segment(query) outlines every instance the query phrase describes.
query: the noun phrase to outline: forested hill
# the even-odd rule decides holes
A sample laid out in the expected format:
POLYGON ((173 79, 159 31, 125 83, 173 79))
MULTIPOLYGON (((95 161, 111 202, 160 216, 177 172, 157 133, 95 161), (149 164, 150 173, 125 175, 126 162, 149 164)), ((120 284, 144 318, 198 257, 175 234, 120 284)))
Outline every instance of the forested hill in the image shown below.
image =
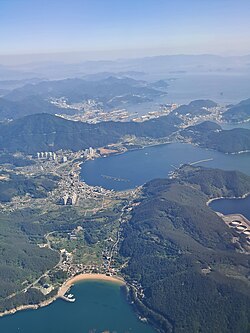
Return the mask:
POLYGON ((220 126, 215 123, 207 121, 200 124, 193 126, 188 127, 181 132, 181 134, 184 138, 189 140, 194 143, 198 144, 204 147, 217 150, 226 153, 236 153, 250 150, 250 130, 241 128, 236 128, 229 130, 223 130, 220 126))
POLYGON ((89 124, 81 122, 70 121, 50 114, 36 114, 21 118, 6 124, 0 124, 0 149, 5 149, 12 152, 19 151, 29 153, 34 153, 38 151, 55 151, 61 149, 69 149, 75 151, 91 147, 98 147, 119 141, 124 135, 134 135, 138 137, 148 137, 155 138, 166 137, 177 130, 176 126, 180 124, 181 120, 173 115, 161 117, 140 123, 130 122, 103 122, 95 124, 89 124))
POLYGON ((223 114, 223 118, 225 121, 237 123, 248 121, 250 120, 250 98, 245 100, 244 100, 239 103, 238 104, 231 107, 223 114))
POLYGON ((210 113, 208 110, 208 109, 216 107, 217 105, 218 104, 213 101, 209 100, 195 100, 186 105, 182 105, 175 110, 175 114, 176 113, 179 115, 186 115, 188 114, 193 116, 206 115, 210 113))
POLYGON ((68 149, 76 151, 90 147, 100 147, 108 144, 117 142, 127 135, 139 137, 160 138, 166 137, 178 131, 178 137, 187 140, 204 147, 217 150, 226 153, 236 153, 250 150, 250 130, 247 129, 237 128, 230 130, 223 130, 218 124, 208 121, 204 122, 200 124, 188 127, 186 129, 179 131, 178 126, 183 122, 175 115, 171 114, 139 123, 135 122, 102 122, 95 124, 91 124, 80 122, 71 121, 49 114, 44 113, 27 116, 8 123, 0 123, 0 150, 5 150, 10 152, 14 152, 18 151, 28 153, 35 153, 38 151, 56 151, 60 149, 68 149))
POLYGON ((60 105, 51 103, 54 100, 65 100, 68 104, 83 103, 89 100, 93 100, 97 103, 101 103, 104 112, 118 108, 123 108, 125 103, 127 105, 136 105, 145 102, 153 101, 156 98, 166 94, 166 82, 162 81, 151 83, 126 77, 120 77, 110 76, 105 78, 84 80, 79 78, 71 79, 66 79, 50 81, 44 81, 32 82, 24 85, 4 94, 0 101, 0 120, 20 118, 24 116, 44 112, 52 114, 64 113, 74 114, 78 112, 77 108, 65 108, 60 105))
POLYGON ((163 92, 156 89, 150 84, 145 81, 136 80, 128 77, 118 78, 114 76, 111 76, 106 78, 98 80, 87 80, 75 78, 51 81, 43 81, 36 84, 28 84, 16 89, 5 95, 5 99, 12 101, 21 101, 26 98, 32 96, 39 96, 45 99, 51 98, 57 98, 64 97, 71 103, 81 102, 87 99, 92 99, 108 103, 109 100, 118 96, 129 96, 136 95, 151 98, 162 96, 163 92))
POLYGON ((206 204, 207 198, 219 195, 241 195, 250 190, 250 177, 237 172, 230 172, 185 166, 180 170, 179 178, 174 180, 164 179, 153 180, 145 185, 143 189, 143 198, 139 206, 134 209, 130 222, 124 225, 121 253, 128 259, 128 266, 123 270, 129 280, 136 281, 142 285, 145 297, 141 299, 142 303, 135 299, 135 303, 142 314, 153 320, 162 332, 189 333, 209 333, 213 332, 228 333, 249 333, 250 317, 250 286, 248 278, 249 270, 249 256, 239 252, 239 244, 233 240, 233 232, 206 204))

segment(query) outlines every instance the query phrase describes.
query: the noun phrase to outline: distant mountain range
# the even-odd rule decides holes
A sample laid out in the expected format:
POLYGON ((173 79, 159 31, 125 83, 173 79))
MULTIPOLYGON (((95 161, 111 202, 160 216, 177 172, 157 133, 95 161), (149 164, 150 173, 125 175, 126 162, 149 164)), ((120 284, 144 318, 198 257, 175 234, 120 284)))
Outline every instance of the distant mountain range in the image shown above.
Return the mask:
MULTIPOLYGON (((8 119, 16 119, 27 115, 39 113, 46 113, 55 114, 60 113, 72 115, 80 111, 76 108, 66 108, 59 104, 52 104, 50 100, 63 99, 69 105, 76 103, 86 102, 89 99, 101 104, 101 106, 105 112, 118 108, 122 109, 144 103, 156 101, 161 97, 166 96, 171 79, 161 79, 154 81, 146 81, 143 77, 143 71, 123 70, 116 73, 108 72, 109 71, 83 75, 82 78, 73 78, 57 80, 46 80, 36 77, 20 80, 4 80, 0 81, 0 121, 8 119)), ((197 65, 206 59, 210 59, 208 63, 224 58, 204 55, 199 57, 185 56, 168 56, 129 60, 133 63, 147 63, 150 69, 150 63, 154 64, 156 59, 160 62, 179 63, 181 67, 180 59, 184 59, 189 65, 194 64, 196 59, 197 65)), ((188 105, 182 105, 174 111, 181 117, 187 114, 191 117, 200 116, 210 114, 207 109, 218 106, 216 102, 209 100, 198 100, 190 102, 188 105)), ((223 115, 223 121, 238 123, 250 119, 250 98, 230 107, 223 115)), ((229 61, 233 61, 237 68, 241 68, 245 66, 250 69, 246 62, 242 66, 242 60, 247 61, 248 57, 234 58, 225 58, 229 61)), ((81 112, 85 112, 82 108, 81 112)))
MULTIPOLYGON (((208 72, 206 73, 217 72, 250 71, 249 62, 250 64, 250 55, 242 56, 232 56, 226 57, 206 54, 202 55, 171 55, 151 56, 132 59, 107 60, 87 61, 83 61, 84 56, 79 53, 71 56, 70 59, 68 54, 48 55, 38 55, 33 57, 33 62, 30 62, 31 57, 29 55, 29 64, 24 57, 18 57, 18 61, 19 65, 11 66, 0 66, 0 76, 4 79, 14 78, 47 77, 51 79, 59 79, 69 77, 82 77, 86 75, 104 72, 119 73, 124 72, 135 73, 154 73, 161 74, 177 73, 208 72), (23 65, 22 62, 20 59, 23 59, 23 65), (66 62, 63 60, 67 58, 66 62)), ((5 58, 0 56, 0 63, 7 63, 5 58)), ((12 59, 8 59, 9 64, 12 59)))
POLYGON ((112 109, 130 105, 134 105, 153 100, 167 93, 163 90, 168 86, 166 82, 162 80, 154 83, 149 83, 145 81, 137 80, 130 78, 125 78, 109 77, 99 80, 92 80, 88 81, 81 79, 68 79, 56 81, 44 81, 36 83, 28 83, 9 92, 0 99, 0 120, 7 119, 15 119, 27 115, 37 113, 76 113, 77 110, 61 108, 51 104, 50 100, 54 98, 62 98, 66 100, 68 104, 75 103, 79 103, 91 99, 102 104, 104 109, 108 111, 112 109))
MULTIPOLYGON (((36 84, 45 80, 44 78, 42 79, 36 78, 34 77, 29 79, 11 80, 0 80, 0 89, 4 90, 6 91, 5 95, 12 90, 19 88, 27 84, 36 84)), ((1 93, 0 95, 2 95, 1 93)))
POLYGON ((35 84, 29 84, 15 90, 4 96, 6 100, 15 101, 19 101, 27 97, 34 96, 40 96, 47 99, 52 97, 56 98, 65 97, 69 102, 73 103, 80 102, 87 99, 96 99, 108 103, 110 99, 112 99, 117 96, 137 95, 150 98, 158 96, 162 94, 162 92, 152 88, 148 82, 136 80, 129 78, 122 78, 110 77, 96 81, 88 81, 81 79, 68 79, 56 81, 46 81, 35 84))

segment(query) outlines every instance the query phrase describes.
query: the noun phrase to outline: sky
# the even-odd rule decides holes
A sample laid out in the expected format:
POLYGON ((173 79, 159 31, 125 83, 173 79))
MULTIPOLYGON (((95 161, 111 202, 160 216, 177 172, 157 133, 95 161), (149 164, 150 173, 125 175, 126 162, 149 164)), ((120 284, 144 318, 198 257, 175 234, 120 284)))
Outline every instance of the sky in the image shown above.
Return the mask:
POLYGON ((0 55, 67 53, 83 52, 89 55, 102 58, 113 57, 133 57, 145 55, 174 54, 201 54, 208 53, 226 55, 237 55, 250 54, 250 0, 245 0, 0 0, 0 55))

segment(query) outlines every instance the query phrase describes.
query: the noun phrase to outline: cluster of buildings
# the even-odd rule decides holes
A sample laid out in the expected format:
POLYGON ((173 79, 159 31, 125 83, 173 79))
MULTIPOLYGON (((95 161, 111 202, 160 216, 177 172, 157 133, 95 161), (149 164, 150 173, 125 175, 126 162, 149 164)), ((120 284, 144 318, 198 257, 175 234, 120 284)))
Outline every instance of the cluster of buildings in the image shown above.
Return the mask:
POLYGON ((60 156, 54 152, 37 152, 37 159, 39 160, 43 160, 58 161, 62 163, 68 162, 66 161, 68 160, 67 156, 61 155, 63 156, 60 156))
POLYGON ((103 107, 103 103, 90 99, 85 100, 79 103, 73 103, 69 104, 68 100, 64 97, 59 98, 51 98, 50 103, 54 105, 60 109, 68 109, 75 110, 75 114, 71 115, 67 114, 57 114, 57 116, 61 117, 68 120, 74 121, 78 121, 95 124, 96 123, 106 121, 126 121, 129 117, 128 112, 124 109, 116 109, 109 112, 105 111, 103 107))
MULTIPOLYGON (((114 241, 111 237, 105 241, 109 242, 105 248, 102 253, 102 261, 98 264, 94 264, 89 263, 88 265, 81 263, 74 263, 74 257, 73 253, 69 252, 65 249, 60 250, 62 259, 59 269, 60 269, 67 273, 69 277, 79 274, 97 273, 109 275, 110 276, 118 274, 119 270, 115 265, 115 261, 112 257, 111 251, 113 246, 114 241)), ((77 226, 73 231, 67 232, 67 238, 72 241, 78 240, 78 239, 82 238, 83 233, 83 229, 81 226, 77 226)))
POLYGON ((198 115, 195 115, 191 113, 187 113, 184 115, 180 114, 176 112, 175 115, 179 117, 184 123, 185 124, 179 126, 183 128, 205 121, 210 121, 221 122, 222 118, 222 114, 224 110, 221 106, 215 106, 217 107, 207 108, 203 108, 204 110, 210 112, 206 114, 206 113, 198 115))
POLYGON ((246 222, 244 219, 238 220, 238 219, 230 222, 229 225, 230 227, 235 229, 235 231, 239 233, 244 235, 245 236, 248 243, 250 246, 250 229, 246 222))
POLYGON ((53 191, 51 195, 59 205, 75 205, 84 200, 89 198, 93 199, 103 197, 103 199, 112 197, 112 198, 116 196, 116 193, 112 190, 108 190, 103 188, 99 186, 91 186, 87 184, 79 179, 79 172, 80 168, 79 163, 75 163, 72 167, 71 172, 67 171, 65 174, 61 172, 61 178, 58 184, 58 188, 53 191))
POLYGON ((50 103, 57 107, 61 109, 69 109, 74 110, 80 112, 80 111, 84 111, 86 112, 93 109, 97 109, 98 111, 99 106, 100 108, 99 103, 92 99, 88 99, 81 102, 69 104, 68 99, 64 97, 59 97, 61 98, 52 98, 50 99, 50 103))
POLYGON ((64 260, 60 266, 61 267, 59 268, 66 272, 70 278, 79 274, 86 274, 97 273, 109 275, 109 276, 116 275, 116 272, 111 272, 106 268, 102 265, 101 266, 94 264, 91 265, 77 264, 72 263, 72 254, 68 253, 67 253, 64 260))
POLYGON ((178 105, 174 103, 170 104, 163 104, 159 107, 155 106, 157 111, 152 110, 146 114, 138 115, 138 112, 132 113, 128 112, 126 108, 115 108, 111 110, 107 111, 104 108, 103 103, 90 99, 83 101, 79 103, 75 103, 69 104, 66 98, 63 97, 59 98, 54 98, 50 100, 51 103, 61 109, 71 109, 76 111, 76 113, 72 115, 61 113, 56 115, 65 119, 73 121, 79 121, 94 124, 101 122, 110 121, 117 121, 122 122, 131 120, 137 122, 142 122, 150 119, 157 118, 164 115, 167 115, 178 107, 178 105))
POLYGON ((62 205, 75 205, 77 201, 77 199, 78 197, 76 193, 71 193, 73 194, 66 194, 61 198, 59 203, 62 205))
POLYGON ((83 229, 81 226, 76 227, 73 231, 72 231, 68 233, 69 240, 77 240, 80 233, 82 233, 83 229))
POLYGON ((57 158, 57 157, 56 153, 52 152, 37 152, 37 157, 38 159, 51 160, 56 160, 57 158))
POLYGON ((83 151, 83 156, 87 158, 93 158, 95 156, 96 150, 91 147, 88 148, 83 151))
POLYGON ((157 111, 150 111, 146 114, 142 115, 132 119, 132 121, 137 122, 143 122, 151 119, 158 118, 162 116, 166 116, 167 115, 176 109, 179 105, 174 103, 172 104, 167 104, 161 105, 159 110, 157 111))

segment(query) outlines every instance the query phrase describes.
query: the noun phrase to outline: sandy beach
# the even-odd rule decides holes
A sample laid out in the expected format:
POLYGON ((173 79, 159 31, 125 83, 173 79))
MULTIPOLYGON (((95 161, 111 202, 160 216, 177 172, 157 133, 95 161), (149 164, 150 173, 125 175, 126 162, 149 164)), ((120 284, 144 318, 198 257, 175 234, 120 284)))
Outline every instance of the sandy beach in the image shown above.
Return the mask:
POLYGON ((110 276, 108 276, 104 274, 93 274, 90 273, 86 274, 80 274, 66 281, 60 288, 58 292, 57 297, 63 297, 68 290, 76 283, 87 280, 100 281, 107 281, 118 284, 123 285, 125 285, 126 284, 124 280, 120 277, 110 276))
POLYGON ((125 284, 125 282, 122 278, 113 276, 108 276, 104 274, 92 274, 88 273, 90 274, 80 274, 66 281, 62 287, 69 287, 78 282, 86 280, 94 280, 109 281, 115 283, 117 283, 123 285, 125 284))
POLYGON ((126 284, 124 280, 120 277, 108 276, 104 274, 92 274, 88 273, 90 274, 80 274, 66 281, 59 289, 57 295, 49 299, 38 304, 30 305, 24 305, 18 306, 12 309, 4 311, 5 312, 0 312, 0 317, 2 317, 6 315, 13 314, 19 311, 30 309, 39 309, 39 308, 47 306, 59 298, 64 298, 65 293, 76 283, 86 280, 101 281, 107 281, 121 285, 125 285, 126 284))

